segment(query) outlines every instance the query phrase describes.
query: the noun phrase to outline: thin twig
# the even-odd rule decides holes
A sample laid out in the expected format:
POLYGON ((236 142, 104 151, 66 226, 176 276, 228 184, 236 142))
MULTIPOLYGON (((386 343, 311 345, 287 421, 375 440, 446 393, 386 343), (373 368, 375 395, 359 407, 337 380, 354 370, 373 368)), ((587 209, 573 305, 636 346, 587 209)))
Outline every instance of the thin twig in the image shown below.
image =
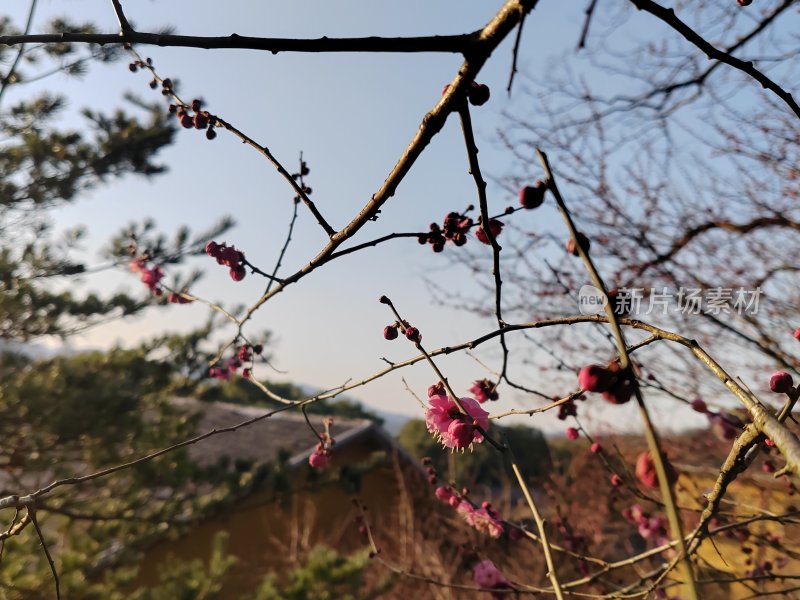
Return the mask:
MULTIPOLYGON (((6 90, 13 82, 16 70, 23 55, 25 50, 25 45, 24 43, 19 46, 16 56, 5 77, 0 82, 0 102, 6 90)), ((31 0, 25 28, 23 35, 28 35, 32 26, 37 0, 31 0)))
MULTIPOLYGON (((298 216, 298 206, 299 202, 295 199, 294 203, 292 216, 288 227, 287 236, 282 247, 277 260, 265 292, 267 294, 270 290, 274 281, 283 282, 276 276, 279 270, 286 252, 292 239, 293 230, 298 216)), ((302 151, 299 158, 300 163, 300 188, 304 190, 303 167, 304 164, 302 151)))
POLYGON ((716 60, 724 63, 744 73, 778 96, 800 118, 800 107, 791 94, 754 66, 753 62, 741 60, 724 51, 720 50, 706 40, 691 27, 677 17, 673 9, 664 7, 651 0, 630 0, 637 9, 643 10, 653 15, 675 30, 704 53, 711 60, 716 60))
POLYGON ((563 600, 563 592, 556 571, 554 562, 552 556, 552 551, 547 537, 544 520, 538 510, 531 493, 519 469, 514 455, 510 445, 507 440, 503 440, 512 470, 523 493, 536 523, 548 570, 547 575, 550 580, 555 595, 558 600, 563 600))
POLYGON ((512 63, 506 90, 510 97, 512 89, 514 79, 518 69, 517 70, 518 57, 523 29, 526 16, 527 15, 523 14, 519 23, 512 52, 512 63))
POLYGON ((584 48, 589 31, 591 22, 597 2, 597 0, 591 0, 585 11, 585 17, 583 26, 577 47, 578 51, 584 48))
MULTIPOLYGON (((479 206, 481 217, 481 227, 489 242, 492 249, 493 270, 495 297, 495 314, 498 326, 500 329, 505 325, 502 314, 502 280, 500 264, 500 255, 501 247, 492 231, 486 192, 486 183, 482 176, 478 156, 478 150, 475 140, 468 103, 464 99, 459 108, 459 112, 469 165, 469 171, 473 178, 478 192, 479 206)), ((507 371, 509 351, 506 343, 505 336, 500 334, 500 343, 503 355, 500 379, 504 377, 507 371)))
POLYGON ((60 589, 60 582, 57 570, 53 559, 38 521, 33 503, 28 506, 28 514, 39 538, 45 555, 51 570, 54 581, 56 596, 56 600, 60 600, 61 596, 60 589))

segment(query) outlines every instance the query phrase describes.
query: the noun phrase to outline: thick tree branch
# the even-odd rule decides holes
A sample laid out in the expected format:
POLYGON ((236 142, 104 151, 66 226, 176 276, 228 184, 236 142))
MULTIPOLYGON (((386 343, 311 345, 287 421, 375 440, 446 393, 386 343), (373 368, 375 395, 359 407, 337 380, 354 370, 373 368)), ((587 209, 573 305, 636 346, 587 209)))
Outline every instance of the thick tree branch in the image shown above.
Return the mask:
POLYGON ((482 45, 481 32, 448 36, 388 37, 329 38, 301 39, 242 36, 234 33, 228 36, 197 36, 140 32, 131 30, 120 34, 95 34, 66 32, 54 34, 29 34, 0 36, 0 46, 16 46, 29 43, 48 44, 70 43, 151 45, 165 47, 183 47, 209 49, 245 49, 265 51, 274 54, 281 52, 312 53, 345 53, 349 52, 384 53, 441 53, 468 54, 482 45))

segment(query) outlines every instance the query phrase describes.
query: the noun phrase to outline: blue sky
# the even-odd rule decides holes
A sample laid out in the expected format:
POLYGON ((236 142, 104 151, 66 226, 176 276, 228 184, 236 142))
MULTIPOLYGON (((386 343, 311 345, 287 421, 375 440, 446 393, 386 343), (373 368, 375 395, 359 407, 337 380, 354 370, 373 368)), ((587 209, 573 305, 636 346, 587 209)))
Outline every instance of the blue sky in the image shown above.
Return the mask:
MULTIPOLYGON (((270 54, 251 51, 143 48, 139 52, 152 58, 160 74, 180 80, 183 98, 202 97, 210 109, 269 147, 290 170, 302 149, 312 171, 307 181, 321 210, 336 228, 348 222, 378 188, 461 63, 461 57, 446 55, 270 54)), ((412 240, 401 240, 333 262, 264 305, 248 331, 273 330, 275 366, 286 373, 279 375, 264 368, 256 375, 299 382, 324 389, 367 377, 384 366, 381 356, 397 362, 414 354, 410 343, 383 341, 382 328, 393 320, 376 298, 386 293, 422 332, 428 349, 468 340, 493 328, 493 321, 433 304, 424 277, 452 290, 475 290, 472 275, 412 240)), ((129 177, 95 191, 53 216, 59 226, 86 225, 90 233, 85 250, 95 261, 109 236, 130 221, 152 216, 167 233, 184 223, 200 230, 227 213, 239 222, 226 238, 263 269, 271 267, 284 240, 292 206, 292 191, 263 158, 227 134, 207 143, 200 132, 180 130, 177 143, 161 155, 171 172, 149 181, 129 177)), ((140 31, 173 25, 179 33, 205 35, 241 34, 280 37, 447 34, 477 30, 491 17, 502 2, 435 1, 303 2, 229 0, 222 6, 216 2, 125 2, 129 18, 140 31)), ((365 241, 392 231, 418 231, 477 200, 457 119, 452 117, 381 212, 380 220, 365 227, 355 241, 365 241)), ((513 158, 495 139, 503 110, 529 109, 523 96, 508 97, 505 88, 511 63, 511 37, 498 48, 478 78, 493 90, 490 103, 472 111, 484 174, 501 176, 513 170, 513 158)), ((583 10, 565 10, 561 2, 542 2, 525 24, 519 67, 529 73, 543 72, 564 53, 573 53, 582 24, 583 10)), ((124 63, 94 67, 86 78, 77 81, 60 76, 45 81, 68 95, 72 114, 85 105, 105 110, 118 106, 123 92, 130 89, 146 99, 162 98, 148 88, 146 75, 129 73, 124 63)), ((194 304, 149 312, 143 317, 94 330, 69 342, 76 347, 127 345, 164 330, 186 329, 205 320, 206 308, 194 304)), ((371 407, 419 416, 419 407, 403 386, 401 374, 419 395, 436 379, 427 366, 421 365, 389 376, 351 394, 371 407)), ((198 259, 191 265, 207 269, 207 276, 191 291, 212 300, 251 305, 263 289, 263 279, 250 276, 237 285, 210 259, 198 259)), ((33 31, 51 15, 67 12, 74 21, 93 21, 106 31, 117 31, 110 2, 97 0, 41 1, 33 31)), ((283 273, 292 273, 323 246, 326 238, 303 208, 283 273)), ((473 359, 463 354, 438 361, 456 390, 465 392, 473 380, 490 375, 473 359)), ((126 273, 103 273, 86 279, 88 287, 109 291, 119 289, 140 291, 137 279, 126 273)), ((553 212, 543 210, 519 215, 545 230, 562 230, 553 212)), ((490 181, 488 193, 493 212, 517 200, 490 181)), ((541 389, 566 394, 573 384, 553 385, 530 378, 541 389)), ((514 394, 504 389, 498 411, 516 407, 514 394)), ((531 425, 564 427, 550 416, 542 416, 531 425)), ((495 350, 476 353, 497 368, 495 350)), ((21 2, 10 12, 21 22, 25 3, 21 2)))

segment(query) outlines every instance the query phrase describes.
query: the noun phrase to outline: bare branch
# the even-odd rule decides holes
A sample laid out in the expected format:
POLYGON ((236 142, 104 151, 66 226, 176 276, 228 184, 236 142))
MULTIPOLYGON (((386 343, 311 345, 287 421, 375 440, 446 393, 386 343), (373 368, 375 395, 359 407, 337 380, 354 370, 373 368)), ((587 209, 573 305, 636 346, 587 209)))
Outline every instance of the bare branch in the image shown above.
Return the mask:
POLYGON ((122 36, 126 35, 130 33, 134 33, 133 29, 129 23, 125 15, 121 5, 121 0, 111 0, 113 8, 119 23, 120 27, 120 32, 122 36))
POLYGON ((332 38, 325 37, 312 39, 275 38, 243 36, 234 33, 228 36, 196 36, 140 32, 131 30, 122 34, 95 34, 81 33, 33 34, 0 36, 0 46, 14 46, 30 43, 48 44, 67 43, 152 45, 163 47, 183 47, 207 49, 242 49, 257 50, 276 54, 282 52, 313 53, 347 53, 351 52, 384 53, 443 53, 466 54, 481 46, 483 42, 479 32, 448 36, 388 37, 332 38))
POLYGON ((741 60, 724 51, 718 49, 700 35, 693 29, 677 17, 673 9, 664 7, 651 0, 630 0, 637 9, 644 10, 655 16, 679 33, 687 40, 707 55, 710 60, 716 60, 726 64, 746 74, 761 84, 763 88, 768 89, 785 102, 796 115, 800 118, 800 107, 794 99, 792 95, 755 67, 753 63, 741 60))
MULTIPOLYGON (((25 49, 25 45, 23 42, 19 47, 16 55, 6 75, 0 81, 0 100, 1 100, 8 86, 11 85, 15 78, 15 72, 24 53, 25 49)), ((28 35, 32 26, 36 5, 38 0, 31 0, 26 23, 23 35, 28 35)))

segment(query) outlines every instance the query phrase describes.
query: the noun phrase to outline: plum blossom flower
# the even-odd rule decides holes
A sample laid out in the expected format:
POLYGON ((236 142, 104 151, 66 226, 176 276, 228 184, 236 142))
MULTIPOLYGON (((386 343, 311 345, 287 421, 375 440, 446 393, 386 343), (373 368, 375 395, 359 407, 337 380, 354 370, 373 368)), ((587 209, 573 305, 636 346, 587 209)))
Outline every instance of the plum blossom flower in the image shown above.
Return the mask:
POLYGON ((480 508, 476 508, 466 500, 462 500, 455 509, 463 519, 473 528, 494 538, 499 538, 504 532, 503 522, 496 511, 491 508, 488 503, 484 503, 480 508))
POLYGON ((455 497, 452 488, 449 486, 441 486, 435 489, 435 494, 436 498, 445 504, 449 504, 451 499, 455 497))
POLYGON ((317 470, 321 470, 327 467, 331 461, 331 456, 329 451, 325 449, 321 449, 318 447, 315 451, 310 454, 308 461, 311 467, 317 470))
MULTIPOLYGON (((497 238, 500 234, 504 225, 503 222, 496 219, 491 219, 488 226, 491 233, 494 238, 497 238)), ((475 234, 478 240, 485 244, 490 245, 491 243, 483 225, 481 225, 476 229, 475 234)))
POLYGON ((579 384, 583 390, 602 394, 605 401, 614 404, 623 404, 629 401, 635 390, 635 382, 616 367, 604 367, 595 363, 582 368, 578 375, 579 384))
POLYGON ((491 560, 484 560, 475 565, 473 571, 473 578, 476 584, 482 588, 499 589, 511 589, 512 585, 503 575, 491 560))
POLYGON ((434 395, 429 398, 430 407, 425 413, 427 429, 439 439, 445 447, 452 449, 463 449, 475 442, 479 443, 483 441, 483 435, 478 431, 476 424, 485 430, 489 427, 489 413, 482 409, 476 400, 465 396, 459 400, 461 404, 467 412, 467 415, 462 414, 452 398, 442 395, 434 395))
POLYGON ((156 265, 149 269, 144 259, 136 259, 129 262, 129 271, 140 274, 140 279, 153 295, 159 296, 163 293, 159 283, 163 278, 165 274, 163 270, 160 266, 156 265))
POLYGON ((735 439, 741 431, 742 425, 735 416, 730 413, 725 412, 717 413, 708 412, 707 414, 710 424, 712 433, 719 439, 723 441, 729 441, 735 439))
MULTIPOLYGON (((653 458, 649 451, 645 451, 639 455, 636 462, 635 472, 638 479, 642 484, 648 487, 658 487, 659 483, 655 465, 653 458)), ((666 457, 662 455, 667 477, 670 482, 674 482, 677 478, 677 473, 666 457)))
POLYGON ((642 484, 649 487, 658 487, 658 479, 653 459, 649 452, 643 452, 637 458, 635 471, 637 477, 642 484))
POLYGON ((437 383, 430 386, 427 391, 428 398, 435 396, 440 395, 445 395, 446 391, 443 383, 441 381, 437 383))
POLYGON ((631 507, 623 510, 621 515, 628 521, 637 526, 638 532, 642 538, 655 541, 657 545, 668 542, 667 527, 666 520, 661 516, 652 516, 643 510, 641 506, 637 503, 631 507))
POLYGON ((474 395, 475 400, 482 404, 488 400, 496 401, 500 396, 496 390, 496 385, 487 379, 483 379, 481 380, 476 380, 473 384, 469 391, 474 395))
POLYGON ((208 372, 209 377, 215 379, 226 381, 230 379, 231 374, 229 369, 225 367, 211 367, 208 372))

